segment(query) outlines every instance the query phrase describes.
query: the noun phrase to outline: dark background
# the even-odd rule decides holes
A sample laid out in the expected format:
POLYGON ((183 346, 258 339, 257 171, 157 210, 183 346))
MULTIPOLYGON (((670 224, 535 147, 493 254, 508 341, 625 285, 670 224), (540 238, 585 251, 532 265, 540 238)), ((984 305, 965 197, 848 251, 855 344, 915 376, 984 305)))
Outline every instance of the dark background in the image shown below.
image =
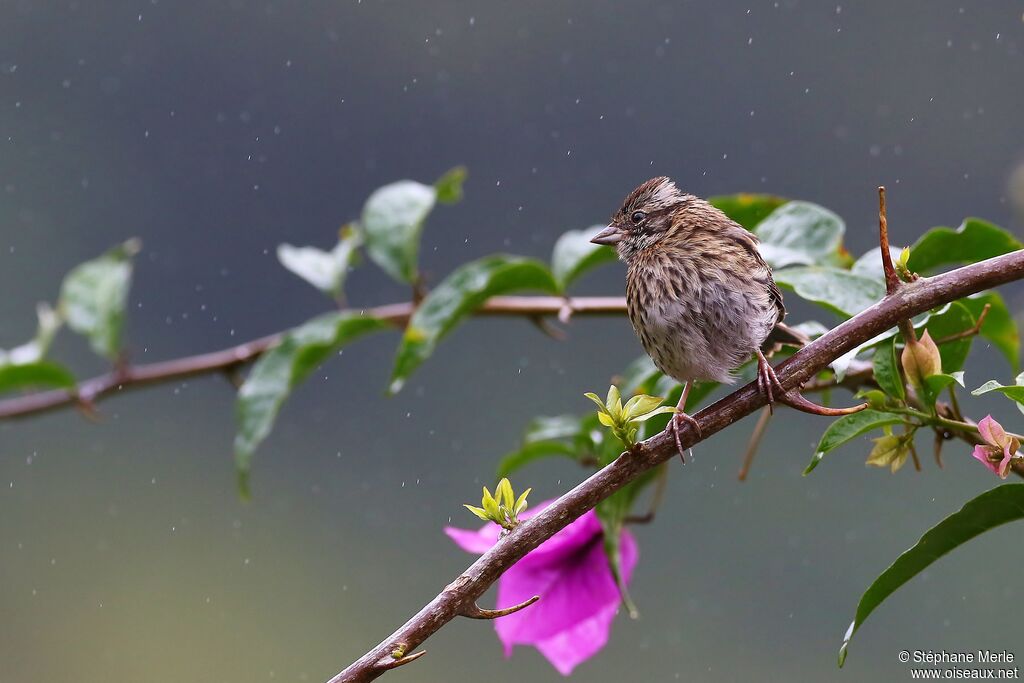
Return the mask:
MULTIPOLYGON (((435 282, 460 262, 499 250, 546 258, 559 233, 603 221, 629 189, 653 174, 668 174, 697 195, 764 190, 819 202, 846 217, 850 250, 857 255, 874 245, 876 184, 889 186, 891 231, 897 244, 974 214, 1014 228, 1008 179, 1023 157, 1022 8, 1019 2, 508 2, 26 2, 0 1, 0 347, 12 347, 33 334, 35 302, 54 299, 62 273, 128 236, 142 237, 127 334, 133 359, 142 362, 215 349, 299 323, 326 308, 321 296, 275 263, 279 242, 328 246, 374 187, 405 177, 429 182, 459 162, 471 170, 463 204, 436 210, 424 235, 422 265, 435 282)), ((393 630, 470 560, 440 534, 444 523, 474 526, 460 504, 474 500, 531 415, 589 410, 583 391, 598 390, 640 350, 625 319, 573 321, 568 344, 552 341, 521 320, 476 320, 459 329, 395 399, 382 397, 397 335, 356 344, 324 366, 291 400, 255 462, 253 503, 243 505, 235 494, 230 449, 234 426, 232 388, 220 376, 169 384, 106 401, 99 425, 69 411, 0 425, 0 678, 4 681, 322 681, 393 630)), ((1020 528, 998 529, 933 566, 884 605, 858 634, 845 670, 836 670, 835 655, 862 589, 927 528, 997 481, 959 445, 948 448, 946 470, 865 470, 866 438, 838 452, 806 479, 799 476, 826 421, 784 411, 772 424, 750 482, 734 478, 752 419, 698 446, 695 464, 673 468, 668 498, 654 525, 636 530, 642 554, 632 589, 642 618, 617 618, 610 647, 578 670, 578 680, 907 680, 899 649, 1013 649, 1019 642, 1020 528)), ((559 676, 531 649, 504 663, 491 627, 463 619, 429 641, 429 656, 392 677, 412 681, 555 681, 559 676)), ((584 473, 565 464, 543 463, 516 475, 537 502, 571 488, 584 473)), ((350 277, 349 298, 359 306, 402 300, 408 293, 369 266, 350 277)), ((980 342, 968 370, 968 386, 1013 376, 1006 362, 980 342)), ((64 332, 54 351, 84 376, 104 369, 80 340, 64 332)), ((580 293, 619 294, 623 270, 611 265, 582 281, 580 293)), ((1022 417, 1004 402, 969 400, 975 418, 991 411, 1019 432, 1022 417)), ((1003 290, 1015 313, 1024 306, 1024 288, 1003 290)), ((829 315, 794 304, 793 320, 829 315)))

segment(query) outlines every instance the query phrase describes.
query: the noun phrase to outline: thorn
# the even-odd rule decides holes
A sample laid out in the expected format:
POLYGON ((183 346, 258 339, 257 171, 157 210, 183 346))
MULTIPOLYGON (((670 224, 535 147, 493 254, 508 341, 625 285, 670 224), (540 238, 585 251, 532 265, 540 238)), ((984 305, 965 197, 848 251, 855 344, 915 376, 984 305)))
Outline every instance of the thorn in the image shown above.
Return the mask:
POLYGON ((493 610, 480 608, 476 603, 472 603, 461 612, 462 616, 474 619, 490 620, 509 615, 522 610, 538 601, 541 597, 535 594, 533 597, 519 604, 506 608, 493 610))
POLYGON ((934 458, 939 469, 943 469, 944 467, 941 453, 943 444, 946 438, 942 431, 936 429, 933 450, 934 458))
POLYGON ((80 395, 75 398, 75 404, 81 414, 87 419, 96 423, 101 422, 102 416, 97 406, 94 402, 91 397, 80 395))
POLYGON ((867 408, 868 404, 864 403, 846 408, 832 408, 821 406, 810 401, 804 397, 798 391, 791 391, 785 393, 778 401, 803 412, 824 416, 843 416, 859 412, 867 408))
POLYGON ((244 384, 245 378, 243 375, 239 366, 230 366, 223 369, 222 373, 229 383, 237 390, 241 389, 242 385, 244 384))
POLYGON ((771 405, 770 404, 762 410, 754 429, 751 435, 738 476, 739 481, 745 481, 757 451, 769 420, 772 415, 771 405))
POLYGON ((921 464, 915 447, 912 441, 909 444, 909 448, 910 452, 914 465, 916 471, 921 473, 922 469, 921 464))
POLYGON ((416 660, 426 654, 427 650, 423 650, 403 657, 406 647, 404 643, 399 643, 392 653, 390 660, 386 660, 381 663, 382 670, 391 670, 403 666, 416 660))
POLYGON ((564 341, 567 335, 564 331, 552 325, 541 315, 531 315, 529 318, 534 325, 546 335, 558 341, 564 341))
POLYGON ((895 269, 892 259, 888 234, 885 186, 878 186, 879 200, 879 237, 881 257, 886 286, 887 295, 893 294, 900 285, 900 281, 895 269))

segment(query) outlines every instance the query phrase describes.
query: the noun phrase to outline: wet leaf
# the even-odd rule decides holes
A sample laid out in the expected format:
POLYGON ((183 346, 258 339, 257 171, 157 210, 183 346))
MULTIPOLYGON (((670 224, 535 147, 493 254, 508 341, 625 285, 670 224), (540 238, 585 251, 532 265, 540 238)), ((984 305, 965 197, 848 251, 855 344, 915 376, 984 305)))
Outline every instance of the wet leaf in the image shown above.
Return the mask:
POLYGON ((502 457, 498 466, 496 476, 501 477, 506 477, 523 467, 535 461, 552 457, 564 457, 575 459, 577 455, 574 447, 561 441, 547 440, 533 442, 524 444, 520 449, 511 452, 502 457))
POLYGON ((367 252, 372 260, 396 280, 407 283, 413 283, 418 277, 417 261, 423 223, 433 208, 437 197, 437 190, 432 186, 409 180, 403 180, 378 189, 367 199, 362 212, 361 225, 365 236, 367 252))
POLYGON ((582 431, 581 419, 575 415, 559 415, 534 418, 528 425, 523 438, 525 443, 548 440, 576 438, 582 431))
POLYGON ((39 360, 21 364, 12 364, 0 365, 0 392, 5 392, 29 388, 73 388, 76 383, 75 377, 67 369, 60 365, 49 361, 39 360))
POLYGON ((64 322, 61 316, 46 303, 40 303, 37 307, 37 314, 38 324, 36 334, 33 339, 17 347, 7 350, 0 349, 0 366, 9 365, 22 365, 36 362, 42 360, 48 352, 54 337, 64 322))
POLYGON ((933 408, 941 392, 947 387, 955 383, 964 387, 964 371, 958 371, 951 373, 941 373, 932 375, 926 378, 924 382, 923 392, 924 396, 922 397, 926 405, 929 409, 933 408))
POLYGON ((990 380, 971 392, 974 397, 995 391, 1004 395, 1016 402, 1019 410, 1024 414, 1024 372, 1016 376, 1014 385, 1004 385, 995 380, 990 380))
POLYGON ((600 224, 583 230, 571 230, 562 234, 555 243, 551 259, 551 269, 559 288, 563 291, 583 273, 603 263, 614 261, 617 257, 615 250, 609 247, 591 243, 589 239, 606 227, 600 224))
POLYGON ((62 284, 58 305, 58 309, 70 328, 88 339, 91 347, 96 353, 112 360, 119 356, 121 349, 121 334, 132 274, 132 257, 140 250, 140 241, 130 239, 99 257, 81 264, 67 274, 62 284))
POLYGON ((434 183, 434 187, 436 191, 436 198, 439 203, 448 204, 458 203, 463 197, 463 186, 468 174, 467 169, 463 166, 458 166, 449 170, 434 183))
MULTIPOLYGON (((932 316, 925 325, 926 330, 931 338, 937 342, 957 334, 962 333, 974 327, 976 323, 975 317, 963 302, 957 301, 951 303, 942 313, 932 316)), ((942 371, 949 372, 960 370, 968 357, 973 340, 973 335, 963 338, 945 342, 939 345, 939 349, 942 371)))
POLYGON ((973 263, 1024 248, 1023 244, 1007 231, 989 222, 975 218, 968 218, 956 229, 941 227, 933 228, 924 234, 912 247, 907 266, 911 271, 924 274, 944 265, 973 263))
POLYGON ((879 301, 885 294, 885 286, 881 281, 838 268, 812 266, 788 268, 776 272, 774 276, 777 283, 781 286, 792 290, 802 298, 821 305, 844 318, 851 317, 879 301))
POLYGON ((892 339, 888 344, 880 345, 875 352, 873 363, 874 376, 882 390, 888 395, 901 400, 905 400, 905 389, 902 377, 899 372, 899 366, 897 361, 895 339, 892 339))
POLYGON ((805 476, 815 469, 825 455, 836 448, 861 435, 884 426, 902 423, 904 419, 900 415, 871 409, 867 409, 856 413, 841 417, 831 424, 822 435, 814 456, 804 471, 805 476))
POLYGON ((839 666, 845 662, 850 640, 871 613, 896 590, 928 567, 939 558, 982 533, 1006 523, 1024 518, 1024 484, 1006 484, 981 494, 965 504, 961 510, 948 517, 924 534, 914 546, 905 552, 871 584, 858 603, 855 618, 848 629, 839 653, 839 666))
POLYGON ((725 213, 728 217, 748 230, 752 230, 773 211, 790 200, 781 197, 767 194, 739 193, 740 194, 713 196, 708 199, 710 203, 725 213))
POLYGON ((287 269, 321 291, 336 298, 341 296, 345 278, 362 242, 362 238, 356 230, 350 228, 341 232, 337 245, 329 252, 312 246, 296 247, 286 243, 278 246, 277 251, 278 260, 287 269))
POLYGON ((270 433, 279 410, 294 388, 320 364, 344 345, 363 335, 391 327, 387 322, 353 312, 332 312, 317 317, 286 333, 278 345, 263 355, 253 367, 238 393, 236 408, 238 428, 234 442, 235 459, 244 494, 246 479, 255 450, 270 433))
POLYGON ((555 293, 558 288, 550 272, 545 265, 535 260, 505 255, 495 255, 464 264, 442 281, 421 303, 411 318, 399 348, 389 390, 392 393, 399 391, 411 373, 432 354, 439 341, 465 317, 491 297, 516 291, 536 291, 555 293))
MULTIPOLYGON (((876 279, 884 283, 884 271, 881 260, 881 251, 880 247, 875 247, 856 260, 851 268, 851 272, 868 277, 876 279)), ((901 256, 902 250, 897 247, 890 246, 890 253, 895 264, 901 256)))
POLYGON ((968 308, 975 320, 979 318, 985 305, 989 303, 990 307, 981 327, 980 333, 982 337, 989 340, 1003 355, 1010 363, 1014 371, 1020 370, 1020 338, 1017 325, 1000 294, 993 291, 986 291, 958 301, 968 308))
POLYGON ((791 201, 779 207, 757 225, 755 233, 761 241, 760 252, 774 269, 792 265, 818 265, 831 264, 840 251, 845 225, 836 214, 818 205, 800 201, 791 201))

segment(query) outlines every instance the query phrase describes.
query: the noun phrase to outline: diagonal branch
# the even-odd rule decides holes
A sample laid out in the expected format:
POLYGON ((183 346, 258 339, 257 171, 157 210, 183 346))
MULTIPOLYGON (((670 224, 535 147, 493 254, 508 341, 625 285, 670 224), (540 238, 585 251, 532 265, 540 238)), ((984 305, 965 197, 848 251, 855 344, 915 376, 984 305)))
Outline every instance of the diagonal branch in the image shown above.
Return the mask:
MULTIPOLYGON (((331 679, 329 683, 361 683, 375 679, 387 671, 397 644, 410 648, 415 648, 457 616, 464 613, 509 567, 574 520, 648 470, 672 458, 677 451, 673 436, 663 432, 648 439, 575 487, 531 519, 525 521, 483 555, 398 630, 331 679)), ((836 358, 904 320, 935 307, 991 287, 1024 278, 1024 249, 932 277, 903 284, 881 301, 818 338, 778 366, 776 373, 784 389, 793 389, 810 380, 836 358)), ((682 446, 689 447, 725 428, 765 405, 764 396, 752 382, 694 415, 700 429, 700 438, 690 426, 681 431, 682 446)))
MULTIPOLYGON (((110 394, 133 388, 217 372, 228 373, 255 360, 279 342, 284 333, 277 333, 218 351, 143 365, 124 365, 104 374, 84 381, 74 390, 55 390, 32 393, 0 401, 0 419, 20 417, 76 405, 91 409, 96 401, 110 394)), ((624 314, 626 309, 623 297, 585 297, 569 299, 555 296, 500 296, 489 299, 474 315, 524 317, 536 320, 561 314, 569 306, 574 315, 589 316, 624 314)), ((364 314, 404 326, 415 309, 415 303, 407 302, 362 309, 364 314)))

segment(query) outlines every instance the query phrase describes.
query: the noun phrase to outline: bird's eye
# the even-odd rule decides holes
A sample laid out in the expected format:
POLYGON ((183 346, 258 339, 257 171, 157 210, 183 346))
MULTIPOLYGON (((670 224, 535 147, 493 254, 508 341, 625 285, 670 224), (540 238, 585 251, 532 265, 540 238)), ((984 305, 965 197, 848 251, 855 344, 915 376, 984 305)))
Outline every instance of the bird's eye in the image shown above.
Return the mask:
POLYGON ((631 220, 636 224, 641 223, 647 216, 646 212, 640 211, 634 211, 631 216, 631 220))

